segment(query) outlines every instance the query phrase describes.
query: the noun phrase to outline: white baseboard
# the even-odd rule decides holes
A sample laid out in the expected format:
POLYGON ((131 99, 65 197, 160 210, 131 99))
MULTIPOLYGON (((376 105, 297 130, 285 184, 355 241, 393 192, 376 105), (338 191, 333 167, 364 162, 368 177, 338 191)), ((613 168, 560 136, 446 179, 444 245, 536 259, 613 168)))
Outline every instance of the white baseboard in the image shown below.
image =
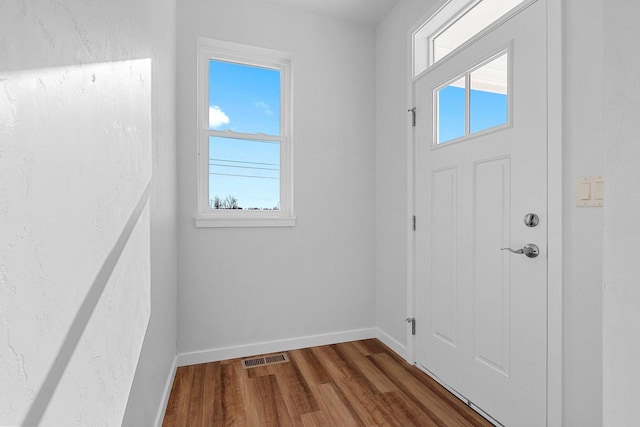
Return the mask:
POLYGON ((251 356, 318 346, 334 344, 345 342, 374 338, 378 336, 376 328, 368 328, 364 329, 354 330, 281 340, 229 347, 228 347, 178 354, 177 359, 177 366, 185 366, 251 356))
POLYGON ((379 328, 375 328, 375 337, 396 353, 401 357, 406 360, 408 359, 408 354, 406 346, 402 344, 393 338, 385 332, 379 328))
POLYGON ((167 407, 170 394, 174 380, 177 368, 177 363, 178 359, 177 356, 174 359, 173 363, 166 382, 165 387, 160 406, 157 413, 156 418, 154 425, 157 427, 161 427, 163 422, 167 407))

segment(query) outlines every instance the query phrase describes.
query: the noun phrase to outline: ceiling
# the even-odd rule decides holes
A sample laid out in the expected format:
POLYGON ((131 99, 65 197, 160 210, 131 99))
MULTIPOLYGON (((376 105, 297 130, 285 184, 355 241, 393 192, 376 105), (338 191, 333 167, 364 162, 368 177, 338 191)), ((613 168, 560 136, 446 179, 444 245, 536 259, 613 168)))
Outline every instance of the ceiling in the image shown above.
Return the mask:
POLYGON ((261 0, 267 2, 281 5, 285 7, 323 15, 331 16, 355 22, 373 25, 380 23, 386 14, 391 11, 400 0, 261 0))

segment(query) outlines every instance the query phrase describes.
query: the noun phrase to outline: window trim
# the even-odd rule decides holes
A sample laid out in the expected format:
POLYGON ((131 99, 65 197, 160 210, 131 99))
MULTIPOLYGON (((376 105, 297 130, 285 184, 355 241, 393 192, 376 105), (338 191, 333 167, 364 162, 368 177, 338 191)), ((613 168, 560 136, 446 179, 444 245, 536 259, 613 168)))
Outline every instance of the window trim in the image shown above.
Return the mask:
POLYGON ((433 49, 433 41, 483 0, 444 0, 431 16, 410 33, 411 41, 411 71, 413 80, 417 80, 421 75, 430 69, 438 66, 441 62, 448 61, 450 57, 463 50, 533 4, 539 0, 525 0, 477 33, 438 61, 434 62, 433 49))
POLYGON ((197 40, 197 158, 197 209, 195 220, 195 227, 286 227, 295 226, 295 219, 293 207, 293 147, 291 55, 285 52, 200 37, 197 40), (247 210, 209 210, 209 136, 245 139, 267 139, 280 141, 280 211, 247 210), (280 70, 280 135, 247 134, 228 131, 218 131, 209 129, 209 63, 211 59, 238 63, 244 65, 276 69, 280 70))

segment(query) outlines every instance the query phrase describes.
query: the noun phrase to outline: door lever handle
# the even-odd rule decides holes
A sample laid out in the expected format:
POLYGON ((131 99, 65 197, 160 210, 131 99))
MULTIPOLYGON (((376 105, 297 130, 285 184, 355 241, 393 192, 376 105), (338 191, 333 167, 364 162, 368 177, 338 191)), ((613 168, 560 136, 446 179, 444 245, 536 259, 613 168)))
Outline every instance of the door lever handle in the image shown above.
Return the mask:
POLYGON ((538 256, 539 254, 539 250, 538 246, 532 243, 528 243, 524 248, 515 250, 510 248, 501 248, 501 250, 507 250, 515 254, 523 254, 528 257, 530 258, 534 258, 538 256))
POLYGON ((515 254, 522 254, 524 253, 524 249, 520 249, 516 250, 509 248, 502 248, 499 250, 507 250, 515 254))

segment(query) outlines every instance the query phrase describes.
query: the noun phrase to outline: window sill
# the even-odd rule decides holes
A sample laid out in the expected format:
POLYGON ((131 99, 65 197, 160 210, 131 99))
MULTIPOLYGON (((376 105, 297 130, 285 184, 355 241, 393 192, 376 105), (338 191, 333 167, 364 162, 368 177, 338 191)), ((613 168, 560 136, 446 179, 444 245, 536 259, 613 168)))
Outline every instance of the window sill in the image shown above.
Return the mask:
POLYGON ((195 224, 196 228, 233 228, 256 227, 294 227, 296 220, 295 216, 239 216, 199 215, 195 217, 195 224))

